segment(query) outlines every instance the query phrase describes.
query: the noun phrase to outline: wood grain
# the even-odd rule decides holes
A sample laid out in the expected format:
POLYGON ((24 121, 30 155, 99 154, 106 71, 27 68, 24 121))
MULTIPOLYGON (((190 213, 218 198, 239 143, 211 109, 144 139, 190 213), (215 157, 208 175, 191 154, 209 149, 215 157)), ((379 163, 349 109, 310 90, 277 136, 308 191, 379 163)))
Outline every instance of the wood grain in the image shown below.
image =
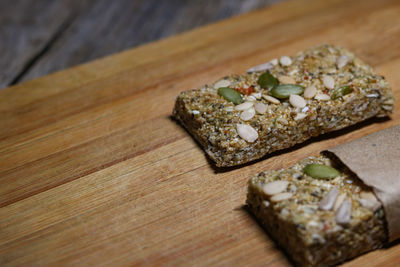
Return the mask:
MULTIPOLYGON (((239 73, 251 66, 281 55, 292 54, 309 46, 327 42, 343 46, 353 51, 386 77, 393 88, 396 99, 400 98, 398 70, 400 66, 400 3, 395 0, 376 1, 370 0, 358 0, 349 2, 342 0, 318 1, 300 0, 281 4, 205 27, 12 87, 0 92, 0 207, 0 265, 164 265, 232 265, 279 266, 291 264, 244 208, 247 181, 250 176, 263 170, 287 167, 299 160, 329 147, 400 123, 400 112, 396 110, 391 120, 371 120, 342 131, 323 136, 240 168, 222 170, 214 167, 191 137, 170 118, 175 96, 181 91, 210 82, 229 73, 239 73)), ((399 265, 400 246, 395 244, 390 247, 367 254, 346 264, 349 266, 399 265)))
POLYGON ((86 9, 92 0, 72 0, 58 1, 40 0, 36 1, 14 0, 5 0, 0 2, 0 40, 1 38, 0 47, 2 54, 0 61, 0 89, 20 82, 27 73, 47 51, 65 32, 82 10, 86 9))
POLYGON ((282 0, 207 0, 201 1, 179 0, 115 0, 111 2, 106 0, 95 1, 91 0, 72 0, 56 1, 40 0, 32 1, 18 0, 14 1, 6 0, 0 2, 0 39, 4 40, 0 44, 3 55, 0 59, 0 89, 4 87, 28 80, 53 72, 133 47, 188 30, 203 25, 272 4, 282 0))

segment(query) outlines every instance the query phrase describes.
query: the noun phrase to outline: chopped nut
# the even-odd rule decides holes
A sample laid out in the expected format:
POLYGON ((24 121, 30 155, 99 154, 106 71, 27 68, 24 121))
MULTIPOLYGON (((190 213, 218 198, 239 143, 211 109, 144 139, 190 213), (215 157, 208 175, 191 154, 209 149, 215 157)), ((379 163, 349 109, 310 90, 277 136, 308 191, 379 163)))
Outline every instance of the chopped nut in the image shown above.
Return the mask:
POLYGON ((223 87, 229 87, 231 83, 229 80, 228 80, 223 79, 218 81, 214 84, 214 88, 217 89, 223 87))
POLYGON ((292 61, 290 57, 286 56, 282 56, 280 59, 280 64, 283 66, 288 66, 292 64, 292 61))
POLYGON ((386 100, 383 102, 383 104, 388 105, 393 105, 394 104, 394 100, 395 99, 391 98, 386 100))
POLYGON ((258 134, 256 130, 252 127, 250 125, 244 124, 236 124, 238 135, 242 138, 248 142, 252 143, 258 139, 258 134))
POLYGON ((265 103, 257 102, 259 103, 256 103, 254 107, 256 112, 260 114, 264 114, 265 113, 267 109, 267 105, 263 104, 265 103))
POLYGON ((261 99, 261 95, 262 97, 261 92, 256 92, 258 93, 252 93, 251 96, 255 97, 257 99, 261 99))
POLYGON ((282 180, 278 180, 265 184, 263 187, 263 192, 268 195, 274 195, 282 192, 287 189, 289 182, 287 181, 282 180))
POLYGON ((250 108, 254 105, 254 102, 246 101, 248 102, 245 102, 236 106, 235 107, 236 110, 241 111, 246 110, 250 108))
POLYGON ((381 108, 388 111, 392 111, 393 110, 393 106, 384 105, 380 107, 383 107, 381 108))
POLYGON ((335 186, 333 189, 326 194, 320 202, 319 204, 319 208, 323 210, 331 210, 333 207, 338 196, 339 192, 337 188, 335 186))
POLYGON ((292 77, 283 75, 284 76, 279 76, 278 79, 281 84, 296 84, 296 82, 292 77))
POLYGON ((269 62, 274 65, 277 65, 278 63, 278 59, 275 58, 275 59, 270 60, 269 62))
POLYGON ((316 87, 314 85, 310 85, 312 86, 307 87, 304 92, 304 97, 308 99, 311 99, 316 95, 317 91, 316 87))
POLYGON ((272 196, 270 200, 274 202, 277 202, 289 199, 294 195, 291 193, 286 192, 284 193, 280 193, 272 196))
POLYGON ((280 104, 280 101, 278 99, 268 95, 262 95, 263 98, 269 102, 275 104, 280 104))
POLYGON ((290 94, 289 100, 290 104, 294 107, 299 108, 304 108, 306 106, 306 102, 304 98, 298 95, 296 95, 292 94, 291 96, 290 94))
POLYGON ((335 85, 335 81, 331 76, 325 75, 323 77, 323 83, 326 88, 330 89, 334 89, 335 85))
POLYGON ((277 121, 278 122, 284 125, 288 125, 289 124, 287 120, 283 118, 278 118, 277 121))
POLYGON ((350 222, 351 216, 351 211, 352 207, 351 202, 349 199, 345 199, 339 207, 337 211, 336 212, 336 222, 339 224, 346 224, 350 222))
POLYGON ((309 109, 309 107, 305 106, 307 107, 304 107, 301 111, 301 112, 306 113, 309 109))
POLYGON ((375 196, 372 192, 361 192, 360 195, 360 199, 358 199, 358 200, 362 206, 374 212, 379 209, 382 205, 375 196))
POLYGON ((305 113, 297 113, 294 119, 296 121, 302 120, 303 119, 307 117, 309 115, 305 113))
POLYGON ((233 112, 234 111, 234 107, 232 106, 226 106, 225 109, 225 111, 229 112, 233 112))
POLYGON ((255 115, 255 110, 252 106, 251 108, 245 110, 241 113, 240 117, 243 121, 247 121, 252 119, 255 115))

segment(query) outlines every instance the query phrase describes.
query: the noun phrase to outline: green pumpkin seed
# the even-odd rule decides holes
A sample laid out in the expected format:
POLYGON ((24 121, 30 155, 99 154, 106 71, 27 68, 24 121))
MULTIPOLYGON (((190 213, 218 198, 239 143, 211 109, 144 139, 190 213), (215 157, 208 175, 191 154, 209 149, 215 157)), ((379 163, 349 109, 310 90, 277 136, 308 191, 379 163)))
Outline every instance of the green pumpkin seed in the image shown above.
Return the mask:
POLYGON ((258 79, 258 83, 262 88, 266 89, 271 88, 277 86, 278 86, 279 82, 277 78, 274 77, 271 73, 267 72, 266 72, 261 75, 260 75, 258 79))
POLYGON ((346 85, 347 86, 343 86, 336 89, 334 91, 332 94, 331 98, 334 99, 338 99, 338 98, 351 93, 352 92, 352 88, 351 87, 346 85))
POLYGON ((281 84, 283 85, 279 85, 273 88, 270 92, 271 95, 277 98, 282 99, 288 98, 291 94, 299 95, 303 93, 305 88, 299 85, 289 84, 281 84))
POLYGON ((321 179, 331 179, 336 177, 340 175, 339 171, 329 166, 320 164, 309 164, 307 165, 306 165, 304 169, 303 168, 304 173, 314 178, 321 179))
POLYGON ((228 87, 220 87, 218 90, 218 94, 225 98, 226 100, 231 102, 235 104, 235 105, 239 104, 243 102, 243 99, 240 93, 235 90, 228 87))

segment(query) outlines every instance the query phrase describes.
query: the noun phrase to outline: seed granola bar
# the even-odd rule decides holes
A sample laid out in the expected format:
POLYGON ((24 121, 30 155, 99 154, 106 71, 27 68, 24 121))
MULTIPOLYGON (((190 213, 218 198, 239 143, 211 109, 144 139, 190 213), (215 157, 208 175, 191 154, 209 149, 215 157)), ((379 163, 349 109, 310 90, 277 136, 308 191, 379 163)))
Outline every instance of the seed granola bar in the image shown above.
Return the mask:
POLYGON ((394 100, 389 85, 383 77, 374 73, 371 68, 346 50, 328 45, 322 45, 299 53, 293 57, 284 56, 248 70, 247 74, 227 76, 211 85, 206 85, 198 89, 183 92, 177 97, 173 113, 175 118, 196 138, 209 156, 219 166, 232 166, 242 164, 259 158, 274 151, 290 147, 318 135, 346 127, 375 116, 387 116, 392 113, 394 100))
POLYGON ((323 155, 315 157, 310 157, 287 169, 276 171, 270 171, 256 175, 249 180, 247 203, 250 210, 264 227, 270 235, 287 253, 298 266, 331 266, 352 258, 369 251, 382 247, 388 240, 384 210, 380 201, 376 198, 371 189, 367 186, 345 167, 323 155), (307 174, 307 167, 315 165, 332 166, 336 168, 337 176, 333 178, 318 178, 312 177, 313 173, 307 174))

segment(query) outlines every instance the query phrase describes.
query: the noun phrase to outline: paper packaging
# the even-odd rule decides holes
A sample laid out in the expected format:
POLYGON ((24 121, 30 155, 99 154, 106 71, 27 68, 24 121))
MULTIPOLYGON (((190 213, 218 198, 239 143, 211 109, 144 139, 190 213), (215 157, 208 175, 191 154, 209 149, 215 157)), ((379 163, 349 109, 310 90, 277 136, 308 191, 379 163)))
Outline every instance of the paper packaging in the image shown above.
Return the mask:
POLYGON ((400 124, 391 128, 377 132, 338 146, 323 152, 329 156, 332 153, 344 164, 352 171, 366 184, 372 187, 376 195, 383 205, 388 226, 389 236, 389 241, 392 241, 400 237, 400 124))

